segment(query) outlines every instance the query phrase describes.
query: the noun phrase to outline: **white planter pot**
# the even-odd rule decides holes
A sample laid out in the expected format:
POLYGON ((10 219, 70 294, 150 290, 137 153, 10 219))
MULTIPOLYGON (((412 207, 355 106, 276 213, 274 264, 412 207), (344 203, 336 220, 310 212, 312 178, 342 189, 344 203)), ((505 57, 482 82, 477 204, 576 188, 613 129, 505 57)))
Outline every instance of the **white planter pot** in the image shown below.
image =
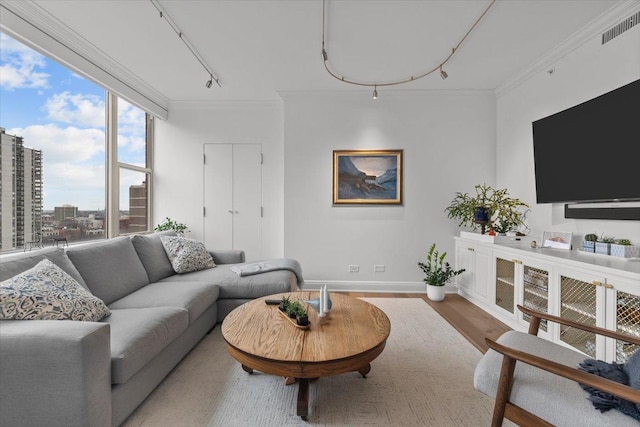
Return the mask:
POLYGON ((435 286, 427 284, 427 294, 429 299, 436 302, 441 301, 444 299, 445 295, 445 287, 443 286, 435 286))

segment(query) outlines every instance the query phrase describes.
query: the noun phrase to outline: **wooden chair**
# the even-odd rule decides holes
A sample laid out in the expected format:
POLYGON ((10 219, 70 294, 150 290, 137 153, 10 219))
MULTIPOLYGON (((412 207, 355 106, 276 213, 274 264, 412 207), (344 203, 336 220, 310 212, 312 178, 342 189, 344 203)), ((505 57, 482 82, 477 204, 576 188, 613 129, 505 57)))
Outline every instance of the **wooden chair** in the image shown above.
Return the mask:
MULTIPOLYGON (((502 426, 504 417, 521 426, 549 426, 553 425, 540 416, 510 402, 514 380, 514 372, 517 362, 523 363, 536 368, 603 391, 640 405, 640 391, 630 387, 539 356, 504 345, 487 338, 486 342, 489 347, 503 356, 499 376, 492 422, 492 426, 497 427, 502 426)), ((633 344, 640 345, 640 338, 597 327, 582 324, 559 317, 531 310, 522 306, 518 305, 519 310, 531 316, 528 334, 537 335, 541 320, 546 320, 619 340, 633 344)), ((581 393, 586 398, 585 392, 577 385, 569 389, 567 393, 581 393)), ((593 409, 592 417, 597 418, 603 414, 593 409)), ((571 419, 571 408, 566 408, 567 419, 571 419)), ((632 423, 633 418, 624 416, 632 423)), ((552 346, 563 347, 559 345, 551 343, 552 346)))

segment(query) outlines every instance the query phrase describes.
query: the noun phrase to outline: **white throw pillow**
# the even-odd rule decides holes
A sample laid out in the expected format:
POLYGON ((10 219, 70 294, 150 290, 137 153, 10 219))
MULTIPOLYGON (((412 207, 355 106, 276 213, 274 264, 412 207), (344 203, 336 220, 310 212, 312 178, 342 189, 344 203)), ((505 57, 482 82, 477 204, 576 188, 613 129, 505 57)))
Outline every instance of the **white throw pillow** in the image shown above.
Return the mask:
POLYGON ((0 283, 0 320, 61 320, 98 321, 111 314, 104 302, 90 293, 74 279, 59 267, 48 259, 44 259, 30 269, 0 283))
POLYGON ((211 256, 205 247, 203 243, 195 240, 180 237, 166 236, 160 236, 161 241, 174 270, 177 273, 184 273, 211 268, 216 266, 211 256))

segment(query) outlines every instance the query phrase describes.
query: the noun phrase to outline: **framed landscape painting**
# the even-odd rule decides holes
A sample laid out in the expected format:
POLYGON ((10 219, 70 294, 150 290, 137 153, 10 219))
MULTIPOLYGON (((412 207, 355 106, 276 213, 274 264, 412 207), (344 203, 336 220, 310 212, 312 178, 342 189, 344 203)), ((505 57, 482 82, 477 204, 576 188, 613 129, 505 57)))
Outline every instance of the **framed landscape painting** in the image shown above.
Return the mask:
POLYGON ((333 150, 333 205, 350 204, 402 204, 402 150, 333 150))

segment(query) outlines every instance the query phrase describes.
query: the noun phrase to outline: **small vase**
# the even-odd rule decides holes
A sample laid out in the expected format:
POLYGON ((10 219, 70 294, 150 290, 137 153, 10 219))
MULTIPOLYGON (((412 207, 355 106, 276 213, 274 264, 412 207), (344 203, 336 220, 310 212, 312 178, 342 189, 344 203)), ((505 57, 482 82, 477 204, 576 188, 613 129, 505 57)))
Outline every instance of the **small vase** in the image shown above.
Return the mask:
POLYGON ((438 286, 427 284, 427 294, 430 300, 436 302, 438 302, 444 300, 445 294, 445 287, 443 286, 438 286))

